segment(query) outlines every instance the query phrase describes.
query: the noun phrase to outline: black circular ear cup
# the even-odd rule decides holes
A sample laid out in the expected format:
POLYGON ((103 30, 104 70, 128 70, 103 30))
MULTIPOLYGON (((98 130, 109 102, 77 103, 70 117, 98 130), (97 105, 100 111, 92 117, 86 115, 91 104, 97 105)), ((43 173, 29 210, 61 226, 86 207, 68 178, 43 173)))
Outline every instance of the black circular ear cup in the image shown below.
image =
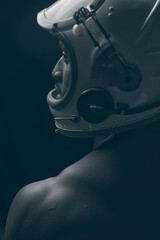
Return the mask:
POLYGON ((102 89, 98 88, 92 88, 94 89, 89 89, 83 92, 80 96, 77 102, 77 110, 80 116, 87 122, 96 124, 101 122, 105 120, 112 112, 114 107, 114 104, 112 96, 106 91, 102 89))

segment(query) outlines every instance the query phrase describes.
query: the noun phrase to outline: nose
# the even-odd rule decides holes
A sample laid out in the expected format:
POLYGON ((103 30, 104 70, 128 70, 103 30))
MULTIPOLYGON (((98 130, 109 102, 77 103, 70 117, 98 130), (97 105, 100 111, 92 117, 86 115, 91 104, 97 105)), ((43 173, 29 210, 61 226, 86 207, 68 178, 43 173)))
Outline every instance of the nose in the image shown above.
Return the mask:
POLYGON ((62 73, 61 72, 56 70, 55 72, 53 69, 51 76, 52 74, 52 77, 56 80, 62 80, 62 73))
POLYGON ((56 82, 58 79, 58 81, 62 81, 63 73, 63 62, 62 58, 60 59, 59 60, 52 71, 51 75, 56 82))

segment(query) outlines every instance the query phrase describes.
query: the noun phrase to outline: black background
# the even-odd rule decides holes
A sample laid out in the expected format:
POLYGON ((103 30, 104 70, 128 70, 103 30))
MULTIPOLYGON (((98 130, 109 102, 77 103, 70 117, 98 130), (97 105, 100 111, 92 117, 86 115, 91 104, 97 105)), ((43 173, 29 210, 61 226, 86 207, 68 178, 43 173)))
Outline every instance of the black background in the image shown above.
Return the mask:
POLYGON ((54 133, 55 128, 53 118, 50 113, 46 100, 47 93, 52 89, 53 85, 51 75, 52 69, 60 56, 58 47, 58 43, 51 35, 40 28, 36 21, 37 13, 44 8, 51 5, 54 1, 36 0, 29 1, 11 0, 1 1, 0 26, 0 66, 0 159, 0 224, 4 226, 9 207, 15 195, 20 188, 29 183, 57 175, 62 169, 81 158, 91 149, 92 143, 92 139, 74 139, 65 137, 54 133))

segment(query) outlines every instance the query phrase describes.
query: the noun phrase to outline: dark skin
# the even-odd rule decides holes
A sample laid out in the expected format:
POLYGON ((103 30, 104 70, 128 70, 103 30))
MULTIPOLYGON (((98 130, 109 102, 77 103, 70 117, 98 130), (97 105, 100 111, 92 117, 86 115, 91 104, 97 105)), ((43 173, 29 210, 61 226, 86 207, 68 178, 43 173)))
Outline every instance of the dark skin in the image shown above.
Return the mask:
MULTIPOLYGON (((159 202, 160 198, 159 193, 160 173, 159 175, 160 161, 160 149, 159 145, 160 131, 160 123, 154 123, 145 127, 117 135, 108 141, 94 148, 93 151, 82 159, 62 171, 58 176, 30 184, 21 189, 17 194, 11 206, 7 221, 5 235, 5 240, 70 240, 74 239, 95 240, 101 239, 112 240, 122 239, 125 240, 155 240, 160 239, 160 235, 159 226, 160 222, 159 218, 160 212, 159 202)), ((52 73, 55 76, 60 79, 64 73, 64 68, 69 75, 69 65, 64 65, 61 59, 52 73)), ((65 91, 65 83, 62 83, 62 90, 65 91)), ((96 137, 96 145, 100 143, 102 139, 98 140, 98 142, 96 137)))
MULTIPOLYGON (((138 239, 149 239, 156 240, 158 234, 159 217, 159 204, 158 200, 159 196, 159 162, 160 150, 158 140, 159 134, 146 127, 146 128, 126 133, 121 134, 115 137, 98 148, 79 161, 65 169, 62 173, 56 177, 31 184, 25 187, 18 193, 13 202, 9 214, 6 229, 6 235, 5 240, 28 240, 43 239, 47 240, 58 239, 138 239), (146 238, 151 234, 152 238, 146 238)), ((153 130, 157 130, 152 126, 153 130)))

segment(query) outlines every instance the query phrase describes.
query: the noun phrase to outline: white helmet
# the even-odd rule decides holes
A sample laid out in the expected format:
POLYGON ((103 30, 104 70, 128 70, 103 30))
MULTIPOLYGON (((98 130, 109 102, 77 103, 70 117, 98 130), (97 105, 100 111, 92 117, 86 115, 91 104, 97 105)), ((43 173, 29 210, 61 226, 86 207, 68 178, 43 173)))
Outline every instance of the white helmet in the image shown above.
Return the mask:
POLYGON ((57 127, 61 133, 70 136, 82 137, 86 136, 106 135, 124 131, 142 126, 154 121, 160 119, 160 1, 154 0, 67 0, 59 0, 49 7, 40 12, 37 17, 39 25, 50 32, 62 42, 66 49, 71 67, 70 81, 68 83, 68 87, 64 95, 57 99, 55 96, 55 88, 49 93, 47 99, 57 127))

